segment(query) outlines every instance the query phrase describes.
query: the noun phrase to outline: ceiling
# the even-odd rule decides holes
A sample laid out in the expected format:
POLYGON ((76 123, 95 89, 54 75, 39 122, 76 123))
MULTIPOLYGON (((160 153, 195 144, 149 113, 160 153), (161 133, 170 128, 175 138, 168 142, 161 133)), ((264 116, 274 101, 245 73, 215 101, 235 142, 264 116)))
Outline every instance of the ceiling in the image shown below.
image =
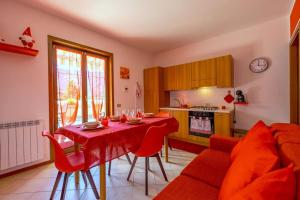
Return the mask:
POLYGON ((240 29, 282 16, 288 15, 294 0, 18 0, 23 3, 60 17, 120 41, 124 43, 149 52, 156 53, 185 45, 191 43, 207 39, 214 36, 240 29))

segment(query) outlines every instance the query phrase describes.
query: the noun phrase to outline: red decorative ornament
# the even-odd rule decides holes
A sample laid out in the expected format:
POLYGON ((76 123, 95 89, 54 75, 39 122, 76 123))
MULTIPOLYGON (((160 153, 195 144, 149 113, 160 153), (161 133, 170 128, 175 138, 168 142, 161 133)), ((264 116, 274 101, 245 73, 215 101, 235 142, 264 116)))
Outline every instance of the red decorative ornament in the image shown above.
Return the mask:
POLYGON ((18 38, 21 40, 21 41, 24 47, 31 48, 32 48, 34 43, 35 43, 35 40, 33 40, 31 33, 30 27, 27 27, 24 31, 21 37, 18 38))
POLYGON ((127 120, 127 118, 125 114, 123 114, 120 119, 121 123, 125 123, 127 120))
POLYGON ((224 98, 224 100, 228 103, 230 103, 234 101, 234 97, 231 95, 231 91, 229 90, 228 89, 228 93, 224 98))

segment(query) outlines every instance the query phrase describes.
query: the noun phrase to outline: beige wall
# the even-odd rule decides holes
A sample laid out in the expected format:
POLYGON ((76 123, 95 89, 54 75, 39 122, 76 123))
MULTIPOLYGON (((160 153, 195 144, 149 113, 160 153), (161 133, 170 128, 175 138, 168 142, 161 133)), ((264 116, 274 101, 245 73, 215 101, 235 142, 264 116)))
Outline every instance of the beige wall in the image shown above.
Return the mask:
MULTIPOLYGON (((267 123, 276 122, 289 122, 289 23, 288 17, 284 17, 245 29, 229 33, 200 42, 192 44, 165 52, 163 52, 155 56, 154 64, 161 66, 166 66, 188 62, 228 54, 232 54, 234 58, 235 71, 235 89, 242 89, 246 95, 249 102, 249 106, 237 107, 236 110, 237 122, 236 127, 247 129, 258 119, 264 119, 267 123), (249 67, 249 63, 254 57, 267 57, 270 61, 270 68, 263 73, 257 74, 250 72, 249 67)), ((185 102, 193 104, 206 103, 225 104, 223 97, 226 95, 227 89, 221 89, 211 88, 207 91, 203 93, 203 89, 177 92, 171 92, 171 99, 178 96, 185 98, 185 102)))
MULTIPOLYGON (((135 84, 137 80, 143 85, 143 68, 152 65, 152 55, 123 44, 115 40, 108 38, 79 26, 60 19, 15 2, 7 1, 0 1, 1 12, 0 17, 1 36, 5 38, 7 43, 11 43, 21 45, 18 38, 22 33, 26 26, 30 26, 33 36, 36 41, 35 48, 40 51, 37 57, 32 57, 4 52, 0 52, 0 122, 37 119, 43 119, 48 123, 48 55, 47 34, 51 35, 113 53, 114 57, 114 83, 115 105, 120 102, 123 108, 134 108, 136 102, 132 100, 135 95, 135 84), (130 80, 121 80, 119 77, 119 67, 122 65, 130 67, 131 76, 130 80), (123 92, 125 86, 129 87, 128 93, 123 92)), ((138 106, 143 108, 143 96, 138 101, 138 106)))

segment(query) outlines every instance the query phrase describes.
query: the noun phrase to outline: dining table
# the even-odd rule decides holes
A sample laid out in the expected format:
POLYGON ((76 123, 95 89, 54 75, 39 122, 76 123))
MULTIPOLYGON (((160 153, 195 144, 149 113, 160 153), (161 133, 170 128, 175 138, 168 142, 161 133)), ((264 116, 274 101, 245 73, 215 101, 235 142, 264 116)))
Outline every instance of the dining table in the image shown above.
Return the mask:
MULTIPOLYGON (((140 123, 136 124, 122 123, 118 121, 117 122, 109 121, 108 126, 93 130, 85 130, 79 125, 71 125, 59 128, 55 132, 55 134, 60 134, 65 136, 74 141, 75 147, 75 151, 83 151, 85 159, 85 165, 84 163, 85 170, 95 166, 100 166, 100 199, 106 199, 106 163, 114 159, 134 151, 138 149, 148 129, 153 126, 157 126, 165 124, 167 125, 165 137, 165 161, 168 161, 168 144, 167 135, 174 132, 178 131, 179 125, 177 120, 172 117, 152 117, 148 118, 143 118, 140 123)), ((79 173, 75 173, 75 183, 79 185, 79 173)))

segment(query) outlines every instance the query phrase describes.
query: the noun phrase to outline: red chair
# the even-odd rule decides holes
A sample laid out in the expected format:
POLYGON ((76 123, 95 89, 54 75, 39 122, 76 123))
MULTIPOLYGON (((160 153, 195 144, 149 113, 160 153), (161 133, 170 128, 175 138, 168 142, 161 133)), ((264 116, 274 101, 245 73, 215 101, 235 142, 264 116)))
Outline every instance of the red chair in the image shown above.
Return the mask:
MULTIPOLYGON (((85 163, 84 155, 82 151, 76 152, 71 153, 66 155, 63 150, 62 148, 55 138, 47 131, 43 131, 41 135, 48 137, 50 141, 53 145, 55 153, 55 165, 58 170, 58 172, 53 188, 50 198, 50 200, 52 200, 56 191, 59 182, 63 173, 65 173, 63 183, 61 195, 60 199, 63 200, 65 196, 66 190, 67 185, 69 176, 74 172, 81 171, 82 174, 86 174, 87 177, 90 183, 94 193, 96 199, 99 199, 99 196, 97 192, 96 186, 93 180, 90 170, 85 170, 84 167, 84 161, 85 163)), ((84 182, 86 183, 85 176, 83 175, 84 182)))
POLYGON ((60 134, 55 134, 54 137, 58 143, 59 143, 62 148, 62 149, 66 149, 74 146, 74 142, 66 137, 60 134))
POLYGON ((154 116, 158 117, 162 117, 163 119, 163 117, 168 118, 166 117, 171 117, 169 112, 165 112, 161 111, 154 116))
MULTIPOLYGON (((154 116, 158 117, 165 118, 171 117, 170 113, 168 112, 161 111, 154 116)), ((160 152, 160 156, 163 157, 162 150, 160 152)), ((172 147, 169 143, 169 149, 172 150, 172 147)))
POLYGON ((139 156, 140 157, 145 157, 145 194, 148 195, 148 179, 149 161, 149 157, 156 157, 159 164, 161 170, 166 181, 168 181, 166 174, 164 169, 158 152, 161 150, 163 143, 163 139, 167 132, 166 128, 168 124, 164 124, 160 126, 153 126, 149 128, 138 150, 134 152, 131 153, 135 154, 135 156, 130 170, 127 179, 128 182, 129 180, 131 175, 134 167, 139 156))

